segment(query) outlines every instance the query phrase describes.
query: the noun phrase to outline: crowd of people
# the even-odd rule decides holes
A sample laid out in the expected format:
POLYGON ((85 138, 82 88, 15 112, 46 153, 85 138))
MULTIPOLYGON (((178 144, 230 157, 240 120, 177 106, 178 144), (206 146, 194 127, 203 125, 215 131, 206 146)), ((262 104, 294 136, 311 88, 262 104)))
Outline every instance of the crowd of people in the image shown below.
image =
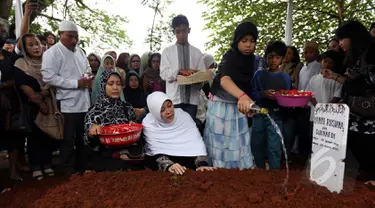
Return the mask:
POLYGON ((213 171, 217 168, 261 168, 280 169, 282 163, 292 162, 296 153, 307 161, 311 153, 313 109, 317 103, 345 103, 351 108, 348 138, 348 147, 360 165, 358 180, 370 180, 375 178, 375 163, 372 159, 375 130, 375 23, 368 29, 359 21, 349 21, 338 28, 334 38, 328 41, 328 50, 321 54, 319 44, 308 40, 303 47, 304 64, 301 60, 298 48, 286 45, 281 41, 272 41, 268 43, 262 57, 255 54, 259 33, 256 25, 251 22, 243 22, 237 26, 229 48, 218 66, 211 54, 204 54, 189 43, 190 24, 185 15, 178 15, 173 18, 171 25, 177 41, 159 53, 147 52, 141 55, 108 51, 102 58, 97 54, 87 53, 78 46, 79 34, 77 25, 70 21, 61 21, 58 31, 59 42, 53 32, 40 35, 29 34, 29 14, 38 5, 28 2, 21 27, 21 36, 16 40, 13 30, 4 22, 0 23, 1 41, 1 82, 0 86, 1 122, 1 147, 9 152, 10 179, 22 183, 19 171, 31 171, 34 179, 39 180, 55 174, 51 153, 58 148, 60 157, 59 172, 68 176, 88 170, 96 171, 138 169, 148 168, 182 174, 189 168, 199 171, 213 171), (110 148, 102 144, 99 137, 104 126, 129 123, 143 124, 142 140, 127 146, 110 148), (315 91, 315 95, 307 108, 286 108, 278 105, 275 99, 276 91, 291 89, 315 91), (34 121, 37 116, 57 113, 63 114, 63 138, 55 139, 34 121), (210 71, 214 78, 210 82, 187 85, 178 85, 177 75, 191 75, 202 70, 210 71), (284 135, 287 154, 292 161, 283 161, 280 139, 270 119, 274 120, 284 135), (251 114, 251 107, 254 103, 268 110, 270 118, 262 114, 251 114), (23 128, 15 128, 22 123, 23 128), (58 109, 53 109, 54 103, 58 109))

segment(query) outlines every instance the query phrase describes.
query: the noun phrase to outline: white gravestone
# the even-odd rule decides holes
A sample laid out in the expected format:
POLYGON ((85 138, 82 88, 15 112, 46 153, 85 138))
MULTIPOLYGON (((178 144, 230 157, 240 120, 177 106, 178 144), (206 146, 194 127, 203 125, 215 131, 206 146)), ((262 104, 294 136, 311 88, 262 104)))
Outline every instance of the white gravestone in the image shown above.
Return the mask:
POLYGON ((316 105, 314 112, 314 120, 311 163, 310 172, 310 179, 318 184, 318 185, 326 187, 332 192, 340 193, 343 189, 345 166, 344 160, 346 156, 349 115, 349 107, 344 104, 326 104, 320 103, 316 105))

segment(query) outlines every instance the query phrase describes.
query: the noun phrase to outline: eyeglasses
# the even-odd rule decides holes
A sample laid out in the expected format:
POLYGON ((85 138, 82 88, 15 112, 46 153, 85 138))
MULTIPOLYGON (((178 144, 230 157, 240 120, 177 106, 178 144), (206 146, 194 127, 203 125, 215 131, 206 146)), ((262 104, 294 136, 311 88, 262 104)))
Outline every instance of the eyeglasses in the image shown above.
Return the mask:
POLYGON ((133 60, 132 63, 136 63, 141 61, 140 60, 133 60))

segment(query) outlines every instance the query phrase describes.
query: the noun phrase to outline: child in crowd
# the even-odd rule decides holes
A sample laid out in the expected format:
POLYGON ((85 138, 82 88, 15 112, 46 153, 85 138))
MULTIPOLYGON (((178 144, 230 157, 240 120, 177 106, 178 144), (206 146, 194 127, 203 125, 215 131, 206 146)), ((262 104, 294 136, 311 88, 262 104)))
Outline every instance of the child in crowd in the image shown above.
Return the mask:
MULTIPOLYGON (((298 82, 297 90, 305 90, 311 78, 315 75, 319 74, 321 71, 321 64, 317 60, 319 53, 319 48, 317 42, 306 42, 304 45, 304 56, 306 64, 301 70, 298 77, 298 82)), ((311 143, 312 137, 311 139, 310 118, 310 108, 297 108, 296 110, 297 116, 297 120, 296 133, 298 137, 297 143, 298 145, 298 152, 302 160, 307 160, 311 152, 311 143)))
MULTIPOLYGON (((290 90, 292 85, 290 76, 284 73, 279 66, 281 65, 288 48, 283 42, 277 41, 272 41, 266 46, 265 55, 268 67, 268 70, 259 70, 255 73, 253 81, 253 97, 259 106, 269 109, 269 113, 272 119, 275 121, 279 128, 281 128, 282 122, 281 114, 280 110, 282 110, 275 100, 275 92, 282 89, 290 90)), ((267 149, 270 169, 279 169, 281 161, 281 147, 280 138, 270 120, 266 115, 255 115, 253 119, 251 146, 257 168, 265 168, 265 162, 266 154, 265 156, 266 145, 267 143, 267 149)))
POLYGON ((188 38, 190 31, 190 26, 187 17, 183 15, 178 15, 172 19, 172 28, 177 40, 176 43, 164 49, 162 53, 160 67, 160 76, 166 83, 166 93, 171 99, 176 108, 180 108, 191 115, 192 119, 196 119, 197 109, 200 94, 201 84, 183 85, 178 85, 177 80, 177 76, 180 74, 186 74, 191 75, 201 70, 205 70, 205 67, 203 59, 203 55, 200 50, 189 43, 188 38))
POLYGON ((299 74, 298 80, 298 90, 305 90, 309 81, 311 78, 313 76, 320 73, 321 69, 321 65, 317 60, 319 53, 318 44, 315 42, 306 42, 304 45, 304 56, 306 63, 306 64, 301 70, 299 74))
MULTIPOLYGON (((339 102, 340 98, 341 98, 342 84, 341 84, 334 80, 324 78, 321 72, 311 78, 306 89, 309 91, 315 92, 315 95, 311 102, 314 107, 318 103, 335 103, 339 102)), ((321 55, 321 61, 322 69, 328 69, 333 71, 338 74, 342 71, 343 65, 343 58, 339 52, 333 51, 327 51, 321 55)))

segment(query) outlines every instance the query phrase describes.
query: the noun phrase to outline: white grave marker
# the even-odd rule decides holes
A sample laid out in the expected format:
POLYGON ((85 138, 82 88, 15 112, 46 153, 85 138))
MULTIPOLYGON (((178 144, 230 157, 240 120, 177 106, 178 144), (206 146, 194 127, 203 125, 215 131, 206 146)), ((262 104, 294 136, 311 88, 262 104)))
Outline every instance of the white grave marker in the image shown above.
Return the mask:
POLYGON ((343 189, 343 185, 345 166, 344 160, 346 156, 347 139, 349 116, 349 107, 344 104, 326 104, 320 103, 316 105, 314 112, 314 123, 313 132, 312 151, 310 173, 310 179, 318 184, 318 185, 326 187, 332 192, 340 193, 343 189))

